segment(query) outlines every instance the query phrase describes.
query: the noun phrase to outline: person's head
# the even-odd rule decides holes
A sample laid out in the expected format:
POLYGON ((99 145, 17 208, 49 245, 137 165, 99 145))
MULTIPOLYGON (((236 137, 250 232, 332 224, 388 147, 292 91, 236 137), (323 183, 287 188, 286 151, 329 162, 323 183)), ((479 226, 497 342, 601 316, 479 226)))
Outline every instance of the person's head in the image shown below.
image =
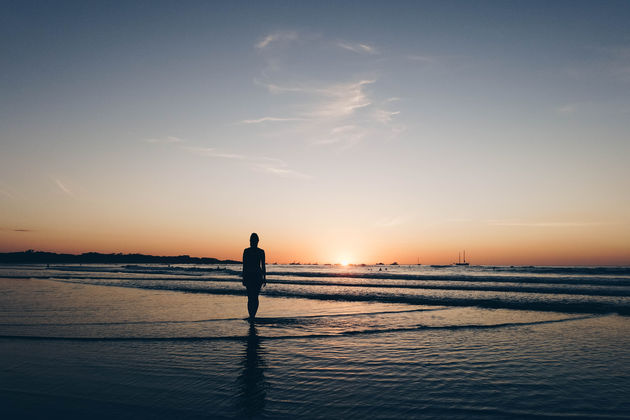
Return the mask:
POLYGON ((250 245, 253 247, 257 247, 259 240, 259 238, 257 234, 256 233, 252 233, 250 236, 250 245))

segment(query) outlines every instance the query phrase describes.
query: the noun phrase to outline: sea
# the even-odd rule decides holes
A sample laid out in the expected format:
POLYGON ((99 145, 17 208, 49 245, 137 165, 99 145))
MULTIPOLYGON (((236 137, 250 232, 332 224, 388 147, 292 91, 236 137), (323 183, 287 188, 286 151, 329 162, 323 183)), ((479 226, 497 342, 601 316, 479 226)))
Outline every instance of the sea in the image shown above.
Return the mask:
POLYGON ((359 266, 319 265, 268 265, 267 285, 262 289, 257 317, 252 323, 247 318, 247 298, 240 277, 241 265, 167 265, 163 264, 41 265, 0 265, 0 405, 3 418, 206 418, 353 419, 432 418, 630 418, 630 267, 457 266, 393 265, 359 266))

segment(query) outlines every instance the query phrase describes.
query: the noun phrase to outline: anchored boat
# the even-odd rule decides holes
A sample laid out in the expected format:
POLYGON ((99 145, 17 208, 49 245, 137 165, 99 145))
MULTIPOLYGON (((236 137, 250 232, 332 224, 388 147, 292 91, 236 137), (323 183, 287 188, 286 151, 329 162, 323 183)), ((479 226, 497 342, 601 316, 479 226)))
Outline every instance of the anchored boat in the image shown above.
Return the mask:
POLYGON ((458 262, 453 265, 460 266, 469 266, 469 264, 470 263, 466 262, 466 258, 465 249, 463 252, 463 261, 461 261, 461 253, 458 253, 458 262))

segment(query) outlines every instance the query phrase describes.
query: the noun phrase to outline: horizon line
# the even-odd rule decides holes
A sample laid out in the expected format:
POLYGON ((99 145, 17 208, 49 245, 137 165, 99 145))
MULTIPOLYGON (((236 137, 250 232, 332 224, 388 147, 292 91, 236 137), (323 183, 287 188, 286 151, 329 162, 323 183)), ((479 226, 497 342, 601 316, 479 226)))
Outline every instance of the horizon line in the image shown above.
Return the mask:
MULTIPOLYGON (((238 258, 222 258, 203 256, 192 256, 188 254, 170 255, 160 255, 146 254, 139 252, 110 252, 86 251, 78 253, 50 251, 28 249, 26 250, 0 252, 0 255, 13 254, 43 253, 47 254, 79 256, 90 254, 98 254, 104 256, 116 255, 125 256, 138 256, 158 258, 179 258, 202 259, 211 259, 223 263, 230 264, 243 262, 238 258)), ((400 263, 397 261, 386 263, 381 261, 373 263, 357 262, 344 264, 340 262, 324 262, 312 261, 306 262, 294 260, 290 262, 280 262, 278 261, 268 262, 267 265, 309 265, 352 266, 440 266, 445 267, 456 266, 457 262, 445 263, 400 263)), ((618 264, 476 264, 470 263, 470 266, 483 267, 493 266, 502 267, 525 267, 529 266, 548 267, 630 267, 630 262, 618 264)), ((0 261, 0 265, 5 263, 0 261)), ((192 264, 190 263, 181 263, 184 264, 192 264)))

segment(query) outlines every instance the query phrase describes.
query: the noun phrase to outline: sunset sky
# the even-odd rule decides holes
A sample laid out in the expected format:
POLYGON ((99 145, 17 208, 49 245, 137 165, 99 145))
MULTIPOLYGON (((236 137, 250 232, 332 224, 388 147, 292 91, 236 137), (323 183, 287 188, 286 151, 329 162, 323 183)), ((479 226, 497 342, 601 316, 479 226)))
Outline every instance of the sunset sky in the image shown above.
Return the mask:
POLYGON ((239 259, 252 231, 258 232, 269 262, 370 263, 451 263, 464 248, 473 264, 630 264, 630 3, 589 1, 451 2, 22 2, 5 2, 0 20, 0 252, 34 249, 61 252, 135 252, 239 259))

